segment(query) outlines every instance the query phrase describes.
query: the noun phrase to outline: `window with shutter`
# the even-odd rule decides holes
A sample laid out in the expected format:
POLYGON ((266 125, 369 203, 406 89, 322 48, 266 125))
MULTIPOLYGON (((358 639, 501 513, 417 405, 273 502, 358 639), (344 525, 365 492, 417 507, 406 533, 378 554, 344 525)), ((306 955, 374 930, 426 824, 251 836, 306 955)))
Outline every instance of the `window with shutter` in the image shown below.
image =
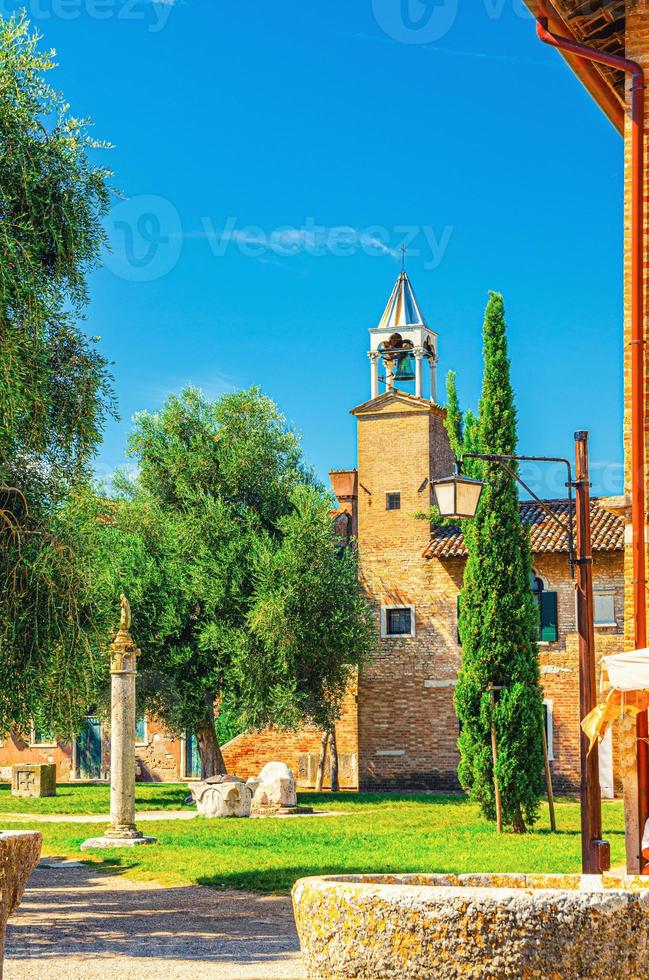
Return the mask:
POLYGON ((557 592, 542 591, 539 595, 538 600, 540 619, 539 640, 542 642, 556 642, 558 639, 558 613, 557 592))

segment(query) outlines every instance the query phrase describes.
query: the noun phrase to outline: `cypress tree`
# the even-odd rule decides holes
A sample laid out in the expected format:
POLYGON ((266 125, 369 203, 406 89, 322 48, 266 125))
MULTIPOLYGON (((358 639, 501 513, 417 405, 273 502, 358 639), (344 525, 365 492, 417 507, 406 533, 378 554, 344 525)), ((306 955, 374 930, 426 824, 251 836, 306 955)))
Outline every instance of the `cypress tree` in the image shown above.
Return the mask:
MULTIPOLYGON (((461 725, 459 779, 487 819, 495 819, 494 773, 491 744, 492 705, 489 684, 503 688, 496 692, 493 711, 498 747, 496 775, 502 799, 503 824, 521 833, 537 819, 543 790, 542 711, 538 658, 538 617, 530 588, 531 556, 527 531, 521 524, 516 482, 496 463, 482 463, 480 472, 486 484, 476 516, 466 529, 469 554, 463 584, 459 630, 462 644, 462 663, 456 691, 456 709, 461 725)), ((516 416, 507 349, 504 303, 501 294, 491 293, 484 320, 484 376, 477 431, 473 430, 483 453, 514 454, 517 447, 516 416)))
POLYGON ((446 388, 447 394, 446 415, 445 424, 451 448, 456 456, 460 456, 463 450, 463 431, 464 427, 463 418, 463 414, 460 406, 456 382, 456 373, 453 371, 448 371, 446 379, 446 388))

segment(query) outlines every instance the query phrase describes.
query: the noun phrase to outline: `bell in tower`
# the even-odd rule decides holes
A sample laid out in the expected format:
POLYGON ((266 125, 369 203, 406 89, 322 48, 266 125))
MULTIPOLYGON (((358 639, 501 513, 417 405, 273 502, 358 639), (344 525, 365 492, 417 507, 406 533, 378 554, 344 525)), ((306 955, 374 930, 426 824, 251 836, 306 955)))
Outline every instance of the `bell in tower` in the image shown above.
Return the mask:
POLYGON ((432 401, 436 401, 437 336, 426 324, 405 269, 402 269, 378 326, 370 330, 371 345, 370 349, 372 398, 379 397, 381 382, 388 391, 396 388, 406 391, 414 381, 414 394, 418 397, 424 397, 423 363, 428 363, 430 381, 429 396, 432 401))

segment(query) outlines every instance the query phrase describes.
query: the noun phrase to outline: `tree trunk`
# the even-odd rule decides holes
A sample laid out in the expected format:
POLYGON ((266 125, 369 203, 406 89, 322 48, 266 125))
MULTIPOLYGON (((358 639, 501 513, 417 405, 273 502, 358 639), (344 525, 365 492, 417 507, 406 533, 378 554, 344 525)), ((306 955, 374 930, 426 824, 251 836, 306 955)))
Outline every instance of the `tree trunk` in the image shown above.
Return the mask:
POLYGON ((322 791, 327 748, 329 733, 326 729, 322 736, 315 786, 315 789, 318 793, 322 791))
POLYGON ((525 834, 527 830, 523 817, 520 806, 519 804, 516 809, 512 826, 514 833, 525 834))
POLYGON ((336 738, 335 725, 330 732, 330 746, 331 768, 331 792, 339 792, 338 759, 336 738))
POLYGON ((214 721, 214 709, 210 699, 206 697, 206 709, 204 719, 196 728, 196 738, 201 761, 201 775, 203 779, 216 775, 228 773, 227 771, 221 750, 217 739, 214 721))

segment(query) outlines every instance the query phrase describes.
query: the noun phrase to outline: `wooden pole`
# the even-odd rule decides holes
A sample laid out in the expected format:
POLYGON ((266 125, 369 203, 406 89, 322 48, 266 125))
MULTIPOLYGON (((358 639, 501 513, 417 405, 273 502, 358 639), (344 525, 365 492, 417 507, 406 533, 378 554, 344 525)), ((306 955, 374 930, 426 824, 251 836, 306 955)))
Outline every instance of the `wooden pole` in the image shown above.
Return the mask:
POLYGON ((549 809, 551 832, 556 833, 556 823, 553 791, 551 771, 549 762, 547 738, 545 723, 542 723, 542 741, 546 784, 549 809))
POLYGON ((491 709, 491 736, 492 752, 493 772, 497 828, 497 832, 502 834, 502 807, 500 791, 496 772, 497 760, 497 737, 494 717, 495 699, 494 693, 498 688, 491 683, 487 689, 490 693, 491 709))
MULTIPOLYGON (((577 576, 577 626, 579 637, 579 656, 580 720, 586 717, 597 703, 595 657, 590 514, 590 490, 588 456, 588 432, 578 431, 575 436, 576 539, 575 543, 577 576)), ((601 800, 599 777, 599 760, 597 743, 588 754, 588 739, 582 730, 580 738, 581 780, 580 786, 581 806, 582 867, 583 874, 598 874, 610 868, 610 850, 608 842, 602 841, 601 800)))
POLYGON ((321 792, 323 787, 324 775, 327 747, 329 736, 329 730, 324 730, 322 737, 315 786, 315 791, 321 792))
POLYGON ((336 735, 335 726, 332 726, 330 733, 330 739, 329 743, 330 747, 331 769, 331 792, 339 792, 339 774, 338 759, 336 735))

